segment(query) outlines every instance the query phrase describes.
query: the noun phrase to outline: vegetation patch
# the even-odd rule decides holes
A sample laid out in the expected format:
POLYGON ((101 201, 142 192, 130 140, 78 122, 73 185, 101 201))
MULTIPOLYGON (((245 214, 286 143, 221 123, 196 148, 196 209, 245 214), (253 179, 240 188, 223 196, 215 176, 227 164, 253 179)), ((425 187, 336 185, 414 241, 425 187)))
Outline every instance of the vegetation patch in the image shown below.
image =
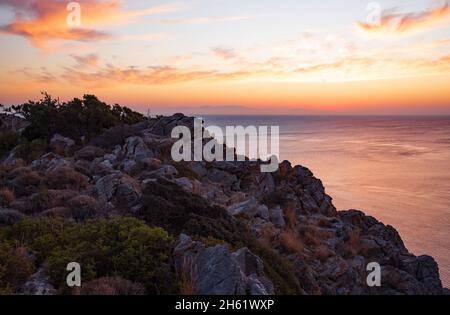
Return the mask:
MULTIPOLYGON (((178 282, 174 272, 171 267, 171 254, 173 239, 167 232, 160 228, 152 228, 136 218, 122 217, 118 218, 90 220, 80 224, 52 218, 26 219, 15 225, 0 229, 0 238, 26 247, 34 251, 37 265, 44 265, 53 285, 62 293, 68 293, 69 288, 65 284, 67 274, 66 267, 69 262, 79 262, 82 267, 82 281, 86 283, 101 277, 120 277, 143 285, 148 294, 173 294, 178 292, 178 282)), ((11 276, 11 270, 7 269, 5 278, 20 279, 16 276, 11 276)))

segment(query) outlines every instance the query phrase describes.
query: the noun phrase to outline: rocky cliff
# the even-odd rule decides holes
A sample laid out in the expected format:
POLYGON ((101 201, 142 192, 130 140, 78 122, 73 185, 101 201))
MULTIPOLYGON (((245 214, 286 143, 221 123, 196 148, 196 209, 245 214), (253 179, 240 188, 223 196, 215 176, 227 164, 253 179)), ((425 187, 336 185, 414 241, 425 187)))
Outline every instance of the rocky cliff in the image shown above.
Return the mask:
MULTIPOLYGON (((408 252, 396 230, 357 210, 337 211, 322 184, 307 168, 283 161, 276 173, 260 173, 259 162, 173 162, 170 157, 171 146, 177 140, 169 138, 172 127, 179 125, 192 127, 193 119, 179 114, 171 117, 162 117, 134 125, 115 127, 94 138, 84 145, 77 145, 74 140, 54 135, 45 154, 28 163, 16 157, 14 149, 1 163, 0 226, 7 230, 30 218, 57 218, 79 224, 94 219, 121 217, 134 217, 145 222, 147 226, 163 228, 173 238, 167 263, 175 275, 176 293, 197 294, 443 294, 437 263, 429 256, 415 256, 408 252), (381 264, 381 287, 367 287, 366 280, 368 273, 366 267, 371 261, 381 264)), ((48 269, 49 259, 30 244, 35 274, 21 282, 17 292, 34 293, 55 293, 59 284, 47 278, 53 271, 48 269)), ((97 272, 92 278, 120 276, 139 284, 139 276, 122 273, 97 272)), ((155 293, 165 293, 159 289, 155 293)), ((9 229, 6 235, 12 235, 9 229)))

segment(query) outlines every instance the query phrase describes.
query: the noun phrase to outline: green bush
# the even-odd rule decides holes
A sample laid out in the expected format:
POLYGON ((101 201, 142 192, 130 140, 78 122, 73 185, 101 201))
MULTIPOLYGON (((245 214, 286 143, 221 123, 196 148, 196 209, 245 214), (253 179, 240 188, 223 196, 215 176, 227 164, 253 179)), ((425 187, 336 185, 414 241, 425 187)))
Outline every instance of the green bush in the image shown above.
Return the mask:
POLYGON ((0 158, 15 147, 18 143, 19 135, 13 132, 6 132, 4 133, 0 133, 0 158))
POLYGON ((14 152, 16 157, 20 158, 28 162, 30 162, 39 158, 47 151, 48 143, 46 139, 35 139, 31 141, 25 138, 20 138, 19 145, 15 148, 14 152))
POLYGON ((12 107, 16 114, 23 116, 30 124, 23 132, 23 136, 29 140, 42 139, 50 140, 53 135, 57 133, 75 140, 79 142, 83 139, 88 140, 105 130, 114 126, 124 124, 132 124, 143 121, 146 119, 142 114, 135 112, 128 108, 117 105, 112 106, 100 101, 95 95, 84 95, 82 99, 75 98, 71 101, 61 103, 58 99, 54 99, 46 93, 43 93, 43 98, 37 102, 33 101, 12 107))
POLYGON ((138 219, 126 217, 116 218, 92 220, 87 221, 83 224, 72 223, 57 219, 46 218, 36 219, 27 219, 13 226, 0 230, 0 238, 12 240, 19 240, 35 251, 39 264, 45 263, 47 273, 50 277, 52 283, 62 292, 68 293, 65 281, 67 274, 66 267, 69 262, 79 262, 82 269, 82 281, 87 282, 102 277, 119 277, 144 284, 148 294, 173 294, 178 292, 176 277, 170 265, 172 239, 167 232, 160 228, 151 228, 138 219))

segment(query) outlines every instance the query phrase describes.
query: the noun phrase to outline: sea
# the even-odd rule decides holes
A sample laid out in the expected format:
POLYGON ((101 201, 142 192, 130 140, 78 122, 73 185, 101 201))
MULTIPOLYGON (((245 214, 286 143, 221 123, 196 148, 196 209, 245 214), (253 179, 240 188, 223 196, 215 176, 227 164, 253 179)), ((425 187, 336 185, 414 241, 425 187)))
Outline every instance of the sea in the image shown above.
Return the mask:
POLYGON ((222 127, 229 126, 280 126, 280 160, 288 160, 294 165, 300 164, 310 169, 317 178, 321 179, 337 210, 358 209, 397 229, 409 251, 416 255, 428 254, 435 258, 439 266, 443 286, 450 287, 450 117, 413 116, 223 116, 203 116, 206 126, 215 125, 222 127))

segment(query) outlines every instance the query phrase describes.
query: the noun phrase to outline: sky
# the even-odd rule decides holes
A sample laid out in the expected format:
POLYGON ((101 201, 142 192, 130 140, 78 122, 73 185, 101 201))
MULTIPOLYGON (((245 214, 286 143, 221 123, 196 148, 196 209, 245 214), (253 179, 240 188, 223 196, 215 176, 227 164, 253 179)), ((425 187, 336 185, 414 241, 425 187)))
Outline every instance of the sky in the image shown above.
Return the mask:
POLYGON ((64 101, 87 94, 94 94, 106 102, 126 105, 143 112, 163 113, 176 112, 213 114, 450 114, 450 3, 444 0, 385 0, 381 1, 347 0, 311 1, 289 0, 213 0, 165 1, 139 0, 80 0, 68 9, 69 0, 0 0, 0 103, 7 105, 38 99, 42 90, 64 101), (78 11, 80 24, 75 24, 78 11))

